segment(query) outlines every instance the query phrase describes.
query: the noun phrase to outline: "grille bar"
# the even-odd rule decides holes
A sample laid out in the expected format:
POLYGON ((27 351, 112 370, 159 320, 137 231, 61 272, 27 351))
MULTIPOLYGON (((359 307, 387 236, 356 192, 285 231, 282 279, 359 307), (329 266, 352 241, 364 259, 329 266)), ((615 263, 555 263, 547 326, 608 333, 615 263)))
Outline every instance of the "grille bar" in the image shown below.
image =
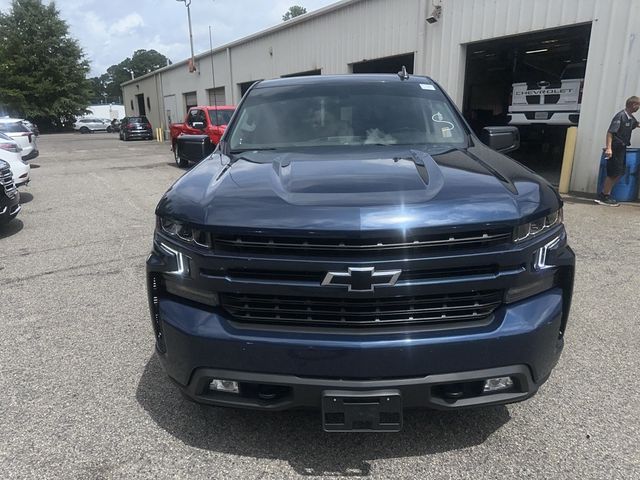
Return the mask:
POLYGON ((487 318, 502 302, 502 291, 491 291, 434 296, 395 297, 374 299, 338 299, 330 298, 225 294, 221 295, 221 306, 238 320, 251 323, 272 324, 295 324, 311 326, 371 326, 409 324, 454 324, 460 322, 479 321, 487 318))
MULTIPOLYGON (((204 277, 214 277, 227 276, 232 279, 267 280, 276 282, 279 281, 298 281, 321 282, 326 274, 326 270, 320 271, 267 270, 249 269, 229 269, 225 271, 206 269, 201 269, 200 272, 204 277)), ((468 267, 470 266, 458 267, 452 267, 447 269, 413 270, 404 270, 400 276, 399 281, 413 280, 422 280, 438 278, 449 278, 464 277, 484 275, 495 275, 505 270, 496 265, 485 265, 487 266, 468 267)))
POLYGON ((0 171, 0 182, 2 185, 6 194, 10 199, 16 197, 17 189, 14 184, 12 177, 12 173, 9 168, 5 168, 0 171))
POLYGON ((458 247, 500 244, 510 241, 512 237, 511 230, 491 233, 483 232, 475 232, 463 234, 422 237, 407 241, 399 241, 393 238, 370 240, 365 239, 357 240, 333 239, 311 241, 307 238, 271 238, 267 240, 255 237, 240 236, 234 237, 213 237, 214 248, 226 250, 236 250, 276 252, 289 250, 308 251, 329 251, 333 252, 337 251, 351 254, 355 252, 376 252, 423 248, 458 247))

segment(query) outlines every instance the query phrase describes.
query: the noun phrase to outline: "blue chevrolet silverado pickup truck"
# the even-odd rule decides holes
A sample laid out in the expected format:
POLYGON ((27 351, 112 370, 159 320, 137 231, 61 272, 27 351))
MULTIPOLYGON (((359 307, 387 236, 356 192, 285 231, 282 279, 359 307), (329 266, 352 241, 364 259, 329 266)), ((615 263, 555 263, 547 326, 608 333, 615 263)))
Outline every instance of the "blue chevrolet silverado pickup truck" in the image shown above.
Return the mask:
MULTIPOLYGON (((152 251, 147 262, 148 294, 157 353, 168 375, 190 399, 206 404, 269 410, 312 407, 319 410, 326 431, 396 431, 402 428, 404 408, 452 409, 517 402, 532 396, 549 376, 560 355, 571 302, 575 260, 562 223, 562 201, 550 184, 529 170, 485 145, 474 135, 446 93, 429 77, 401 75, 352 75, 291 78, 257 82, 244 97, 215 152, 177 181, 164 195, 156 208, 157 222, 152 251)), ((515 128, 489 129, 486 144, 503 149, 517 143, 515 128)))

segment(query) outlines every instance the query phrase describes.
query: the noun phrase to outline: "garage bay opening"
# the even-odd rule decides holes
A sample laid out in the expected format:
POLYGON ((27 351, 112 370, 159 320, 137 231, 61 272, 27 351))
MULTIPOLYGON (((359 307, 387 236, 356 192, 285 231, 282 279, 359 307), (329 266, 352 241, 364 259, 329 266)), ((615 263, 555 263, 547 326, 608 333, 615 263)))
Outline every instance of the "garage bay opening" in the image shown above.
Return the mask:
POLYGON ((477 134, 486 126, 509 125, 518 126, 521 136, 521 148, 509 155, 558 186, 566 132, 568 127, 578 125, 590 38, 591 24, 584 24, 466 45, 467 55, 463 109, 464 115, 477 134))

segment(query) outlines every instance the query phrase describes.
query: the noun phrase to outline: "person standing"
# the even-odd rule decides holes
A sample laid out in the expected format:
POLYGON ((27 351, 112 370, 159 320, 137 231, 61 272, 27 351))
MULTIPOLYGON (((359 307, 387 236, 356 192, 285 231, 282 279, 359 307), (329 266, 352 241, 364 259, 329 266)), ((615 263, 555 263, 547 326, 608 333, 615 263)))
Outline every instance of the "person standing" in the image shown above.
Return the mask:
POLYGON ((625 109, 619 112, 613 117, 606 136, 606 147, 604 153, 607 160, 606 169, 606 175, 602 190, 598 195, 595 201, 596 203, 609 206, 619 206, 618 202, 611 196, 611 190, 622 175, 624 174, 626 166, 626 149, 631 143, 631 132, 640 125, 633 115, 640 107, 640 98, 636 96, 632 96, 626 100, 625 109))

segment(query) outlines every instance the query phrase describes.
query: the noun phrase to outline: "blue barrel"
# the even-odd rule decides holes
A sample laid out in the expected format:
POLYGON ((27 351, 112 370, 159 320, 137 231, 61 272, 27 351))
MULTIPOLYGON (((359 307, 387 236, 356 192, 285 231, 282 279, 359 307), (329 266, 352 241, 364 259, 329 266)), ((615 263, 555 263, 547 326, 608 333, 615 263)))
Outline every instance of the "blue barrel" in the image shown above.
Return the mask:
MULTIPOLYGON (((636 148, 627 148, 626 161, 626 169, 624 175, 618 180, 611 193, 612 197, 619 201, 627 202, 638 200, 638 177, 640 174, 640 149, 636 148)), ((602 188, 606 175, 606 159, 603 154, 601 158, 598 185, 598 192, 602 192, 602 188)))

